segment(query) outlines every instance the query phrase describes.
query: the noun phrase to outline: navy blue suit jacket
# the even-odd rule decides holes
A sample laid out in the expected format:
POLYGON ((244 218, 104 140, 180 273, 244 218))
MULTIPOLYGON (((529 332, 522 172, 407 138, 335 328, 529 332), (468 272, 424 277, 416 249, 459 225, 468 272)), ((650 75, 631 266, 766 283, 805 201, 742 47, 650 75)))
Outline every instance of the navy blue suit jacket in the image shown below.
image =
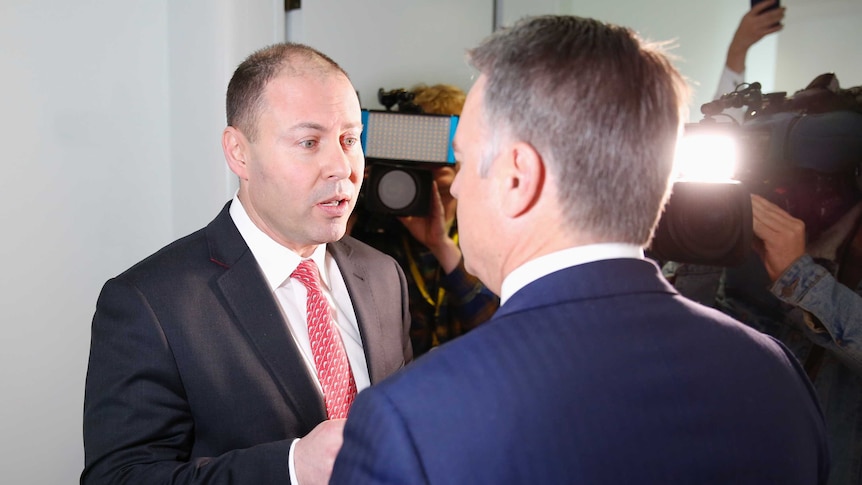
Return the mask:
POLYGON ((453 484, 813 484, 825 482, 828 466, 824 423, 814 392, 795 358, 779 343, 720 313, 687 300, 668 285, 655 265, 646 260, 616 259, 575 266, 541 278, 515 293, 488 323, 422 357, 386 381, 360 393, 348 418, 343 447, 336 461, 332 483, 453 484))
MULTIPOLYGON (((92 327, 91 347, 84 407, 85 468, 80 481, 87 484, 153 483, 232 483, 256 485, 288 482, 288 451, 293 439, 305 435, 326 417, 323 400, 292 337, 280 309, 254 257, 230 217, 227 205, 208 227, 175 242, 105 284, 98 301, 92 327)), ((326 246, 338 263, 354 306, 372 384, 381 381, 411 360, 407 287, 403 273, 395 260, 349 237, 326 246)))

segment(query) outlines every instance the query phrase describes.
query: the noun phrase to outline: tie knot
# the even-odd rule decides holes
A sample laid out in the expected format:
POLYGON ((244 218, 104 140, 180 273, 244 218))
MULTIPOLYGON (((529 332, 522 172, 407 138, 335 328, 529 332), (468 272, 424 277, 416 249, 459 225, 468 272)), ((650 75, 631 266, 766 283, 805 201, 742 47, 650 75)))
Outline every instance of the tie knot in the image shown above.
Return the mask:
POLYGON ((314 261, 310 259, 306 259, 301 262, 291 275, 291 277, 298 280, 309 290, 315 290, 319 291, 320 287, 319 278, 320 280, 318 269, 314 261))

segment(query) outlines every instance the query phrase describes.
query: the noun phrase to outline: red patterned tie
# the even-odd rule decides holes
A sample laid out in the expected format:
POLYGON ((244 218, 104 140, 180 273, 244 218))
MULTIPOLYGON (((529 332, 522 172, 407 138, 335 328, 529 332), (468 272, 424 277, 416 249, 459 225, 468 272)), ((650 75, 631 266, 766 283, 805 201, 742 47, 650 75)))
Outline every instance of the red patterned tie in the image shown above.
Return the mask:
POLYGON ((313 260, 303 260, 291 276, 301 282, 307 288, 307 325, 313 358, 323 393, 328 419, 346 418, 350 407, 357 392, 355 383, 343 343, 332 317, 332 310, 320 287, 318 269, 313 260))

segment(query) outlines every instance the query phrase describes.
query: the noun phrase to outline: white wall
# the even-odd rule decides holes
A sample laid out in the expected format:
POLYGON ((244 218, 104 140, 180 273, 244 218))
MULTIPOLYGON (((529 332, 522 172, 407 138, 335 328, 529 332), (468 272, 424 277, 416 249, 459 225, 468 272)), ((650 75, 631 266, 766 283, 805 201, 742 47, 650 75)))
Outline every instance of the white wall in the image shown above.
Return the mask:
MULTIPOLYGON (((0 284, 0 437, 0 483, 74 484, 82 467, 81 416, 91 317, 102 282, 168 242, 207 223, 235 189, 235 180, 225 166, 218 140, 224 124, 223 91, 234 68, 250 51, 284 38, 285 18, 280 0, 203 0, 124 2, 108 0, 62 1, 3 0, 0 4, 0 110, 0 144, 3 148, 0 254, 7 255, 0 284)), ((376 101, 376 88, 408 87, 417 82, 449 82, 468 88, 471 81, 462 54, 492 29, 494 4, 491 0, 420 2, 404 0, 306 0, 302 16, 286 24, 331 55, 362 84, 362 101, 376 101), (412 40, 419 33, 433 40, 419 45, 412 40), (444 33, 456 28, 458 41, 444 33), (444 19, 427 26, 428 18, 444 19)), ((693 3, 681 0, 630 1, 625 3, 600 0, 498 0, 497 11, 501 24, 527 14, 564 12, 587 15, 630 25, 653 39, 678 38, 681 71, 700 84, 698 99, 709 100, 735 24, 748 7, 745 0, 693 3)), ((763 57, 748 69, 752 80, 774 79, 775 87, 793 92, 821 72, 835 69, 844 87, 862 84, 855 47, 861 45, 859 0, 784 0, 788 6, 787 29, 763 48, 763 57)))
POLYGON ((284 41, 283 0, 185 0, 167 2, 169 34, 166 45, 170 61, 171 110, 167 121, 171 127, 172 190, 174 215, 173 228, 175 235, 184 235, 207 224, 238 187, 236 178, 230 171, 224 161, 221 145, 221 134, 225 126, 225 91, 231 76, 238 64, 252 52, 273 43, 284 41))
MULTIPOLYGON (((700 106, 713 98, 728 45, 741 17, 749 8, 749 0, 727 0, 694 4, 685 0, 655 0, 648 2, 608 2, 604 0, 449 0, 434 2, 409 2, 402 0, 364 0, 346 3, 335 0, 306 1, 302 8, 286 14, 286 39, 310 44, 330 55, 347 70, 358 90, 364 107, 380 109, 376 96, 378 88, 409 87, 418 82, 448 82, 468 89, 472 82, 472 73, 464 61, 465 50, 478 42, 496 26, 510 25, 519 18, 530 15, 566 13, 591 17, 628 26, 650 41, 670 41, 670 52, 677 57, 676 66, 689 80, 693 90, 690 106, 692 122, 700 119, 700 106)), ((765 93, 777 90, 776 71, 778 44, 782 37, 794 34, 795 25, 788 25, 790 32, 768 37, 751 49, 748 56, 748 79, 761 82, 765 93)), ((788 10, 788 23, 797 24, 796 10, 814 8, 815 0, 785 0, 788 10)), ((849 49, 840 50, 831 60, 847 59, 849 49)), ((849 4, 856 0, 833 0, 834 3, 849 4)), ((829 32, 830 39, 845 34, 829 32)), ((793 56, 785 56, 784 63, 788 64, 793 56)), ((827 14, 827 26, 834 24, 827 14)))
POLYGON ((859 51, 862 46, 862 0, 784 0, 788 7, 785 19, 785 29, 778 35, 775 80, 776 91, 785 91, 790 95, 803 88, 820 73, 835 72, 843 88, 862 85, 862 55, 859 51))
POLYGON ((0 307, 3 311, 0 354, 0 482, 22 484, 76 484, 83 465, 81 430, 83 391, 89 345, 90 324, 98 292, 104 281, 178 236, 209 222, 233 191, 218 141, 224 122, 223 96, 227 80, 238 62, 252 49, 283 39, 283 2, 271 0, 203 0, 128 2, 92 0, 82 2, 5 0, 0 5, 0 110, 0 144, 3 148, 4 168, 0 182, 0 219, 3 229, 0 251, 6 258, 0 283, 0 307))
POLYGON ((419 83, 431 84, 446 83, 458 86, 466 91, 472 83, 472 72, 465 62, 465 51, 492 32, 493 24, 493 0, 438 0, 434 2, 397 0, 364 0, 347 2, 339 0, 315 0, 303 2, 301 10, 290 12, 287 17, 287 40, 306 43, 329 55, 346 70, 359 93, 363 108, 382 109, 377 97, 378 89, 410 88, 419 83))
POLYGON ((497 0, 497 27, 503 27, 512 25, 516 20, 528 16, 565 13, 570 0, 532 0, 528 2, 517 0, 497 0))
POLYGON ((670 41, 670 53, 677 57, 675 65, 690 82, 692 90, 692 100, 690 106, 690 121, 698 121, 701 116, 699 107, 713 98, 724 61, 727 47, 740 18, 748 9, 748 0, 725 0, 709 2, 694 2, 683 0, 656 0, 648 2, 626 2, 624 6, 619 3, 599 0, 570 0, 566 13, 595 18, 629 27, 638 32, 643 38, 654 41, 670 41))
MULTIPOLYGON (((858 46, 862 45, 862 0, 780 0, 787 9, 782 32, 764 38, 750 50, 747 59, 746 81, 760 81, 764 92, 786 91, 790 95, 803 88, 819 73, 836 71, 842 87, 862 85, 862 65, 859 61, 858 46)), ((701 119, 700 106, 713 98, 728 47, 740 19, 750 8, 749 0, 727 0, 693 3, 687 0, 655 0, 647 2, 610 2, 603 0, 560 0, 562 12, 597 18, 631 27, 648 39, 659 41, 674 39, 676 47, 670 51, 680 58, 675 65, 691 82, 693 97, 690 107, 692 122, 701 119)))
POLYGON ((81 422, 83 387, 89 342, 89 324, 98 290, 106 278, 171 238, 171 214, 165 2, 85 2, 4 0, 0 13, 1 106, 0 144, 3 148, 4 169, 0 181, 0 218, 3 228, 0 251, 6 259, 0 284, 3 329, 0 346, 0 482, 50 484, 74 483, 82 467, 81 422))
MULTIPOLYGON (((451 0, 432 2, 409 2, 402 0, 364 0, 353 2, 334 0, 304 1, 302 9, 290 12, 286 17, 286 40, 308 43, 330 55, 346 69, 360 94, 363 107, 379 109, 376 92, 380 88, 408 88, 417 83, 449 82, 468 90, 473 81, 472 72, 465 62, 465 51, 490 33, 494 26, 508 26, 521 17, 532 15, 566 13, 597 18, 630 26, 650 40, 675 40, 672 52, 681 58, 676 66, 693 82, 694 94, 691 106, 695 120, 699 119, 699 106, 712 99, 728 43, 740 17, 747 9, 747 0, 726 0, 693 7, 684 0, 659 0, 648 2, 632 2, 623 8, 620 3, 601 0, 451 0)), ((774 39, 762 42, 749 56, 753 59, 765 59, 758 66, 768 65, 767 73, 772 76, 775 54, 774 39)), ((769 86, 770 80, 763 79, 762 83, 769 86)))

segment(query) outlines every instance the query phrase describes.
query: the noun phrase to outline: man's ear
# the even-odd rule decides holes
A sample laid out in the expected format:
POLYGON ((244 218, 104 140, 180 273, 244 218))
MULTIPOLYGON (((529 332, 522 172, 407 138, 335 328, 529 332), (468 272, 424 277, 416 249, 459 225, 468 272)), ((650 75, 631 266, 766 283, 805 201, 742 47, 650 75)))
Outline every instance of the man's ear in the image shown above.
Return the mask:
POLYGON ((509 147, 509 162, 503 189, 507 192, 503 198, 503 212, 510 217, 520 216, 535 206, 539 199, 545 183, 546 171, 542 157, 531 144, 524 142, 518 142, 509 147))
POLYGON ((241 180, 248 180, 247 172, 248 168, 246 162, 246 158, 248 151, 248 142, 243 133, 234 127, 228 125, 223 132, 222 139, 222 145, 225 158, 232 172, 236 174, 241 180))

